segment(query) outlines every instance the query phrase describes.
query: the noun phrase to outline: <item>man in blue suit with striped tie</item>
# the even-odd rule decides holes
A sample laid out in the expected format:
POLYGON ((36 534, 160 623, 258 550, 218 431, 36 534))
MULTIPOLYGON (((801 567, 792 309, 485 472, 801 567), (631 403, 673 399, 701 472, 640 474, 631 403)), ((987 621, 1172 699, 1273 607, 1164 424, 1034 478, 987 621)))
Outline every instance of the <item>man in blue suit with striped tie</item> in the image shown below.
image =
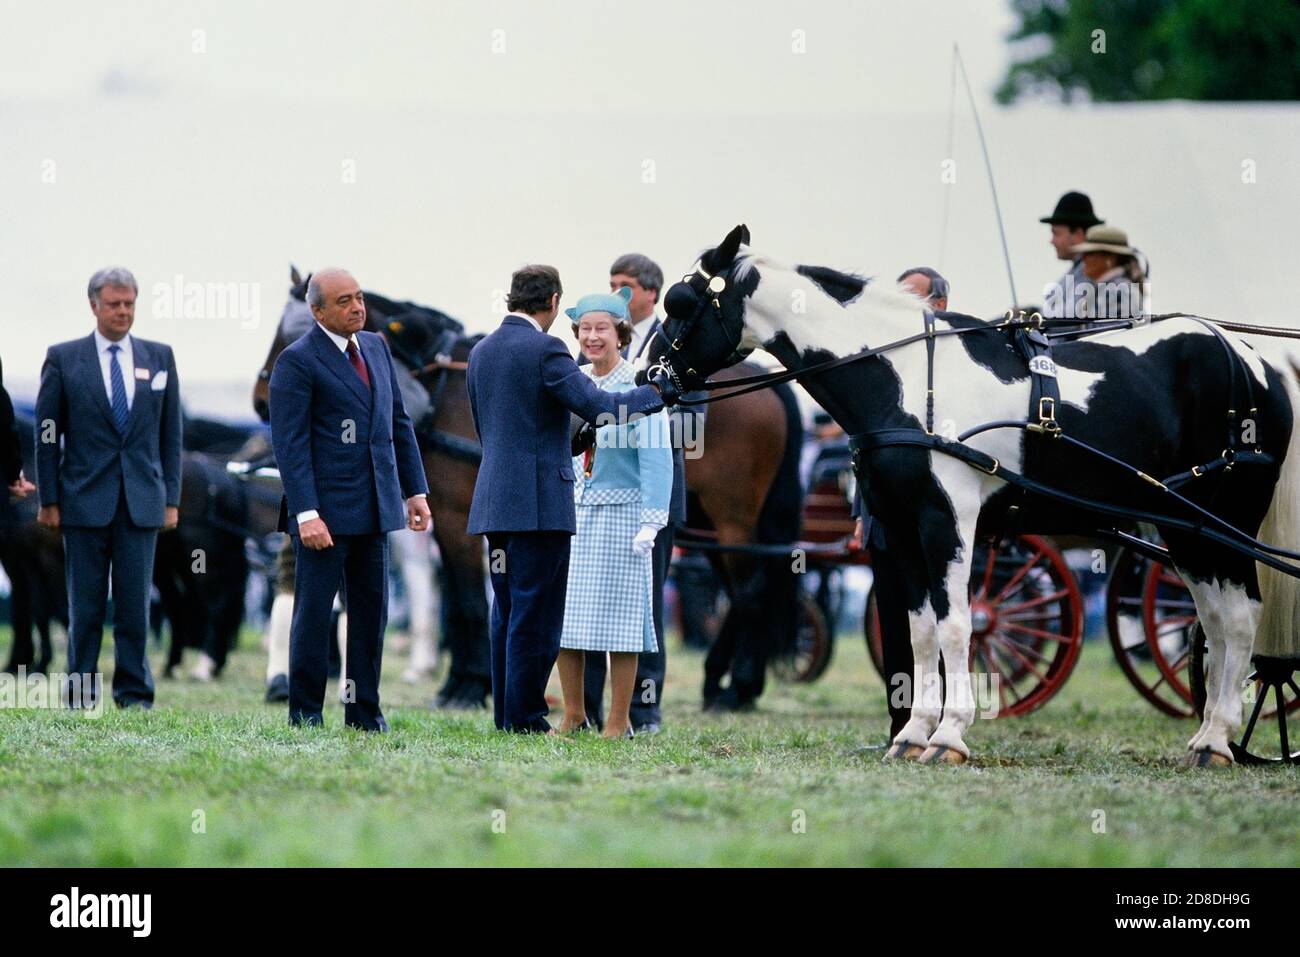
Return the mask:
POLYGON ((571 536, 575 533, 574 482, 569 433, 570 412, 592 423, 602 416, 623 417, 656 411, 673 398, 664 382, 618 393, 603 392, 581 371, 563 343, 546 332, 557 316, 562 289, 558 272, 551 266, 531 265, 513 274, 506 315, 499 327, 475 346, 469 357, 467 381, 472 413, 483 450, 468 521, 468 533, 487 535, 493 598, 490 624, 492 693, 496 728, 516 732, 554 733, 546 719, 545 687, 558 656, 564 615, 571 536))
POLYGON ((387 731, 379 696, 383 636, 386 627, 389 555, 387 533, 405 526, 425 533, 431 528, 425 476, 410 417, 405 410, 388 347, 382 335, 363 331, 366 319, 364 296, 355 278, 341 269, 320 270, 309 279, 306 298, 316 321, 312 329, 284 350, 277 359, 270 380, 271 437, 286 497, 287 529, 293 539, 296 559, 295 598, 290 638, 289 717, 291 724, 321 725, 327 674, 332 602, 341 585, 348 612, 344 721, 348 726, 371 732, 387 731))
POLYGON ((145 654, 150 590, 158 530, 176 527, 181 486, 181 412, 176 368, 171 346, 131 336, 138 285, 129 270, 116 267, 96 271, 87 288, 97 327, 91 336, 50 346, 42 369, 36 408, 35 441, 40 523, 63 533, 69 606, 69 673, 81 676, 80 693, 69 702, 75 707, 95 707, 99 686, 91 677, 97 672, 110 576, 114 606, 115 668, 111 693, 118 706, 152 707, 155 686, 145 654))

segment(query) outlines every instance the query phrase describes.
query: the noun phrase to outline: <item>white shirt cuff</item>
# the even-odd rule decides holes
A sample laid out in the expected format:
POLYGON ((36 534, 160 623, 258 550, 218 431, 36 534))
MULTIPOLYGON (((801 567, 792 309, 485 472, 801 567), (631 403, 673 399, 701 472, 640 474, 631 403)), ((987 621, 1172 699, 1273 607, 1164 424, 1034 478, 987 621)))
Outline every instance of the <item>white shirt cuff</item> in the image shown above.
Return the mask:
POLYGON ((300 525, 304 522, 316 519, 319 517, 318 511, 313 509, 314 510, 307 510, 300 513, 296 516, 296 520, 300 525))

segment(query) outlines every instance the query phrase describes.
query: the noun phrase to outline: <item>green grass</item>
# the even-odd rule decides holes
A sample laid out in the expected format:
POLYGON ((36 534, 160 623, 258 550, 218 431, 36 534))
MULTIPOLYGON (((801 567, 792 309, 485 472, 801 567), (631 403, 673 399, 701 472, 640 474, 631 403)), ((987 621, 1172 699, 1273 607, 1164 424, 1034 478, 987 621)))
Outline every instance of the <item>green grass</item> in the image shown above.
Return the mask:
POLYGON ((1127 686, 1103 644, 1089 643, 1067 687, 1041 711, 1027 718, 978 722, 967 737, 976 759, 961 769, 880 763, 887 725, 881 688, 857 636, 842 636, 828 675, 812 686, 770 685, 759 712, 736 716, 705 716, 697 708, 701 658, 673 648, 664 733, 627 742, 496 734, 487 713, 447 717, 427 710, 435 686, 400 683, 401 654, 389 653, 383 690, 391 734, 367 737, 342 728, 340 707, 329 705, 325 730, 290 730, 283 710, 261 703, 264 658, 250 634, 219 685, 160 680, 153 713, 108 711, 96 721, 54 711, 0 711, 0 864, 51 865, 1155 865, 1300 865, 1300 774, 1293 770, 1192 771, 1176 764, 1193 725, 1160 716, 1127 686), (1094 833, 1095 811, 1105 813, 1105 833, 1094 833))

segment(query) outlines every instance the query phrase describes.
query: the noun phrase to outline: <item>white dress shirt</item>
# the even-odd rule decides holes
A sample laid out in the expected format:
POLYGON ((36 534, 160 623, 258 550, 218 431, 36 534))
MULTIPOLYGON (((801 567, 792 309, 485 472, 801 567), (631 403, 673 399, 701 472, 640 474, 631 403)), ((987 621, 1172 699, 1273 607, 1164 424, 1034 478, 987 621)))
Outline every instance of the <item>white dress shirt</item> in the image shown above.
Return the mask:
MULTIPOLYGON (((330 339, 342 353, 346 353, 348 344, 357 342, 355 335, 344 337, 329 330, 318 322, 319 327, 330 339)), ((319 518, 319 512, 314 509, 309 509, 297 514, 297 520, 300 525, 304 522, 319 518)), ((426 499, 425 493, 418 493, 407 500, 408 504, 415 499, 426 499)), ((358 353, 360 354, 359 342, 357 343, 358 353)))
POLYGON ((653 311, 649 316, 637 323, 631 325, 632 334, 627 353, 627 358, 631 360, 636 358, 641 348, 642 343, 653 327, 655 322, 655 317, 653 311))
POLYGON ((544 332, 540 325, 532 316, 521 313, 509 312, 506 317, 513 317, 523 319, 540 332, 544 332))
POLYGON ((115 343, 105 337, 96 329, 93 333, 103 380, 110 408, 113 400, 112 391, 111 366, 112 354, 109 350, 111 345, 117 345, 121 348, 117 354, 118 362, 122 373, 128 410, 132 407, 135 388, 135 376, 131 336, 127 334, 119 341, 115 343))

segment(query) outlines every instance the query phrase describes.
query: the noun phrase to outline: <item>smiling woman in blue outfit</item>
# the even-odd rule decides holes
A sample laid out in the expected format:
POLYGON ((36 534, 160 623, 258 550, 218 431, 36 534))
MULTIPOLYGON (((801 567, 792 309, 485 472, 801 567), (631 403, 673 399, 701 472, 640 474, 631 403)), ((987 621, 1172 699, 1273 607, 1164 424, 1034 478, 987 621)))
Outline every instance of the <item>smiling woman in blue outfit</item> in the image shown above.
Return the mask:
MULTIPOLYGON (((595 447, 574 459, 577 532, 572 541, 564 620, 558 664, 565 708, 561 732, 587 726, 584 702, 585 653, 610 654, 611 706, 603 735, 612 738, 630 736, 629 711, 640 653, 659 650, 652 614, 653 576, 651 554, 657 532, 667 524, 672 481, 672 452, 667 414, 661 411, 602 426, 597 429, 595 447)), ((632 290, 624 289, 617 293, 588 295, 567 311, 583 353, 591 362, 582 369, 602 389, 616 393, 634 388, 634 366, 620 355, 632 338, 626 305, 632 290)))

